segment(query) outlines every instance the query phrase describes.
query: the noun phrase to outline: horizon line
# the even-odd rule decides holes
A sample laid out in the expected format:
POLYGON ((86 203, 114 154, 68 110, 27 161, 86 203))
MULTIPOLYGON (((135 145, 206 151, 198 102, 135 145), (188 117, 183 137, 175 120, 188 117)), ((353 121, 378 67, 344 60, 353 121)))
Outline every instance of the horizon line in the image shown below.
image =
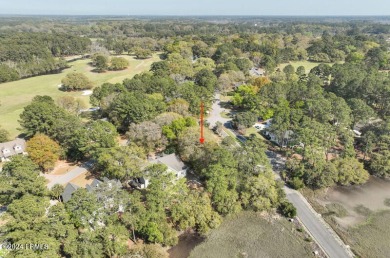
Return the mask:
POLYGON ((136 17, 145 16, 149 17, 153 16, 162 17, 218 17, 235 17, 239 16, 244 17, 390 17, 390 14, 306 14, 302 15, 298 14, 261 14, 263 15, 255 14, 19 14, 15 13, 11 14, 4 13, 0 13, 0 16, 106 16, 127 17, 131 16, 136 17))

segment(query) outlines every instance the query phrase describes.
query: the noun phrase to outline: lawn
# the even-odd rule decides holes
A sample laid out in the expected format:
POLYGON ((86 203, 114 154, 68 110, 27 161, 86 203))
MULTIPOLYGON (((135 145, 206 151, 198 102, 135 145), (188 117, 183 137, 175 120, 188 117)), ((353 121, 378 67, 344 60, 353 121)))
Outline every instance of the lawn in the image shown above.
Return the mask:
POLYGON ((245 136, 248 137, 252 135, 250 134, 254 134, 257 138, 263 139, 263 138, 256 128, 252 127, 248 128, 246 130, 245 136))
POLYGON ((94 69, 89 65, 90 59, 79 60, 68 63, 72 66, 58 74, 54 74, 44 75, 7 83, 0 84, 0 125, 9 132, 12 138, 16 137, 20 133, 17 129, 19 126, 18 120, 20 114, 25 106, 28 105, 32 98, 37 95, 49 95, 55 99, 61 96, 70 95, 82 99, 87 104, 89 104, 89 96, 82 96, 82 92, 63 92, 58 89, 58 85, 68 72, 83 72, 94 84, 94 86, 99 86, 105 82, 116 83, 121 82, 127 78, 131 78, 136 74, 149 70, 152 63, 160 59, 156 53, 152 58, 144 60, 137 60, 129 56, 122 56, 128 59, 130 64, 127 70, 119 71, 111 71, 103 73, 95 73, 90 70, 94 69))
POLYGON ((253 212, 242 212, 237 215, 226 219, 218 229, 212 230, 205 241, 196 247, 190 254, 190 258, 221 258, 254 257, 258 258, 267 257, 295 257, 299 258, 306 257, 313 257, 310 244, 303 239, 302 234, 295 229, 293 224, 284 219, 275 219, 271 218, 271 222, 253 212))
POLYGON ((77 177, 71 180, 70 183, 72 183, 80 187, 86 187, 87 184, 91 184, 94 178, 90 172, 87 172, 83 173, 77 177))
MULTIPOLYGON (((295 69, 295 70, 300 66, 304 66, 306 73, 309 73, 311 69, 317 66, 322 63, 317 62, 303 61, 292 61, 288 63, 280 64, 279 67, 282 71, 283 69, 283 68, 289 64, 291 64, 295 69)), ((328 65, 332 66, 335 63, 328 63, 328 65)))

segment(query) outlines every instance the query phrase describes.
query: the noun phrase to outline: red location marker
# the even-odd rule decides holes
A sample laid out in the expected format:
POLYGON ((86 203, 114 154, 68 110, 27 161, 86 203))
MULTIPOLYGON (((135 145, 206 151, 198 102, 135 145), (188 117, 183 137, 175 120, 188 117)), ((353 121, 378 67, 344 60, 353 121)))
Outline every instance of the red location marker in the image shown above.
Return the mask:
POLYGON ((200 111, 200 131, 201 135, 199 140, 201 144, 203 144, 205 140, 204 138, 204 134, 203 127, 204 123, 203 119, 204 119, 203 115, 204 111, 204 106, 203 102, 201 102, 200 111))

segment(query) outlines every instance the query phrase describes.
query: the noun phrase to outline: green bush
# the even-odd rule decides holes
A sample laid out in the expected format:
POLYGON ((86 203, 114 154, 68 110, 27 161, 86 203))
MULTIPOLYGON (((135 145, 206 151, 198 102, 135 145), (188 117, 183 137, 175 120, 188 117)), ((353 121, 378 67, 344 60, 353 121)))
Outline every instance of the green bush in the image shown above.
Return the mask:
POLYGON ((297 177, 294 177, 288 182, 291 187, 297 190, 298 190, 304 187, 304 183, 303 180, 297 177))
POLYGON ((286 200, 285 200, 280 203, 279 208, 280 211, 283 216, 291 218, 296 216, 297 215, 297 211, 293 204, 289 202, 286 200))

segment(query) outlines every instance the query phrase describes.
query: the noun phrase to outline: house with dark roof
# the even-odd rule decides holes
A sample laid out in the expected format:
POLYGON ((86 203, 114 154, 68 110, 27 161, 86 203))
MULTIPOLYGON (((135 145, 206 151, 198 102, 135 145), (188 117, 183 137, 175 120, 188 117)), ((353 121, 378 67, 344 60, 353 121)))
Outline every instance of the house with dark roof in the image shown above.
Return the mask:
MULTIPOLYGON (((86 188, 88 192, 91 192, 100 188, 98 187, 104 183, 102 182, 107 183, 108 188, 115 187, 122 188, 122 183, 118 180, 111 180, 105 177, 104 176, 103 181, 103 182, 97 179, 93 179, 93 180, 90 184, 86 184, 85 188, 86 188)), ((65 188, 63 193, 61 196, 63 202, 66 202, 70 200, 72 195, 76 190, 80 188, 80 187, 72 183, 68 183, 65 188)), ((99 199, 99 193, 98 195, 97 193, 98 197, 99 199)))
MULTIPOLYGON (((72 195, 76 190, 80 188, 80 187, 72 183, 69 183, 65 186, 64 191, 61 195, 61 198, 64 203, 70 200, 72 196, 72 195)), ((87 184, 86 187, 87 191, 91 192, 94 188, 98 187, 101 182, 102 184, 102 182, 96 179, 94 179, 91 184, 87 184)))
POLYGON ((92 179, 94 180, 90 183, 92 184, 88 184, 87 183, 86 188, 88 191, 92 191, 94 187, 95 188, 98 187, 100 183, 102 183, 101 181, 97 179, 92 179))
POLYGON ((16 139, 8 142, 0 143, 0 162, 4 162, 9 161, 9 158, 15 155, 22 154, 27 154, 25 150, 26 150, 26 141, 23 139, 18 138, 16 139))
POLYGON ((65 188, 63 193, 61 194, 61 198, 64 203, 69 201, 70 200, 72 195, 76 190, 80 188, 80 187, 72 183, 68 183, 65 188))

